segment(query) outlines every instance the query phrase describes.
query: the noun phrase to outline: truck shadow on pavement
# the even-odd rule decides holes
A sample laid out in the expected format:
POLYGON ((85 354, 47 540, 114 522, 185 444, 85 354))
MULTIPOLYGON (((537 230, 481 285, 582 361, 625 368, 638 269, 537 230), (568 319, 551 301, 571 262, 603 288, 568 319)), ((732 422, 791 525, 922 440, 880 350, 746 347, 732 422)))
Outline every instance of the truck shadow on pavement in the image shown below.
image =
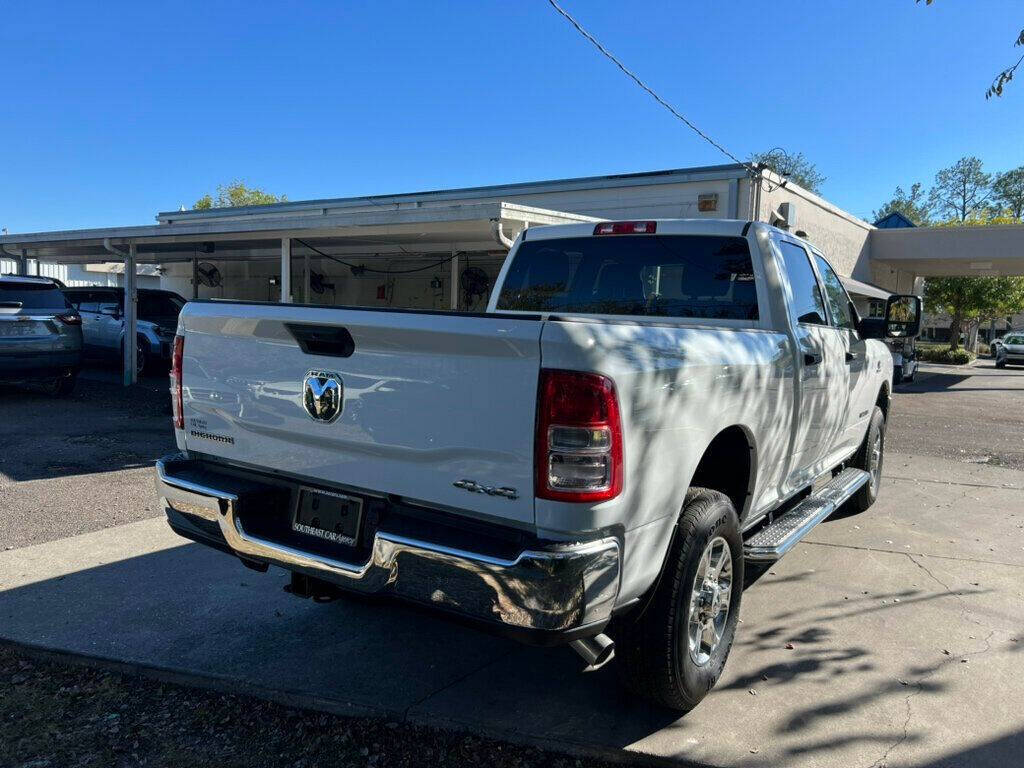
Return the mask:
MULTIPOLYGON (((918 589, 822 602, 773 614, 772 623, 742 626, 725 677, 700 707, 685 718, 632 697, 619 687, 613 668, 583 673, 582 664, 568 648, 532 649, 440 619, 394 602, 367 603, 344 599, 323 605, 284 594, 285 574, 274 569, 263 575, 248 570, 232 558, 196 544, 185 544, 16 586, 19 568, 6 565, 0 591, 0 639, 117 662, 144 670, 171 671, 188 682, 346 714, 371 714, 465 728, 474 732, 540 739, 592 748, 635 748, 678 759, 691 759, 685 743, 710 738, 709 727, 743 729, 742 720, 751 703, 750 689, 787 703, 767 715, 777 748, 790 756, 834 750, 844 744, 869 743, 880 747, 913 742, 922 735, 897 723, 867 733, 841 724, 846 716, 890 699, 941 694, 945 685, 929 679, 935 670, 923 664, 880 676, 877 650, 846 641, 829 626, 839 618, 884 611, 897 612, 947 595, 918 589), (840 682, 855 676, 871 677, 851 694, 840 682), (807 730, 829 734, 821 741, 792 740, 807 730), (822 689, 819 696, 808 699, 804 685, 808 681, 822 689)), ((757 613, 779 594, 774 588, 808 576, 794 573, 747 589, 744 606, 757 613)), ((19 570, 30 571, 30 559, 19 570)))

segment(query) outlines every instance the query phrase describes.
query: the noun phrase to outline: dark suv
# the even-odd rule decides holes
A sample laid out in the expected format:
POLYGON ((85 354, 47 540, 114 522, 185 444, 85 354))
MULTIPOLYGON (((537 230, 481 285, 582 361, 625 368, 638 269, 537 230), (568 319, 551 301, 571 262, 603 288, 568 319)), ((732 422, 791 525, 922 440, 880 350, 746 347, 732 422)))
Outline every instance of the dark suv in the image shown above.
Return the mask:
POLYGON ((83 344, 81 318, 68 302, 57 283, 48 278, 13 276, 0 276, 0 380, 41 384, 54 394, 67 396, 73 389, 81 363, 83 344))
MULTIPOLYGON (((124 289, 116 287, 65 288, 64 294, 82 317, 85 351, 94 355, 113 357, 123 354, 124 332, 124 289)), ((137 368, 140 373, 149 365, 158 361, 166 362, 170 360, 171 347, 176 330, 178 313, 187 301, 174 292, 154 289, 137 289, 137 326, 136 330, 137 368)))

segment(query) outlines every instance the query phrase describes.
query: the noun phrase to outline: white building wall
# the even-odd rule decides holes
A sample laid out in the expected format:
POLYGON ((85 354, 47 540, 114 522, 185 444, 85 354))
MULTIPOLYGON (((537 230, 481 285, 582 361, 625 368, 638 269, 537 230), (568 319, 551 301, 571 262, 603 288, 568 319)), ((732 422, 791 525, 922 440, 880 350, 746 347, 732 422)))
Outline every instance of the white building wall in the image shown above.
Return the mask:
MULTIPOLYGON (((774 224, 773 212, 784 202, 792 203, 796 211, 796 222, 791 231, 805 231, 807 240, 817 247, 841 275, 872 283, 876 281, 870 262, 870 235, 875 227, 847 213, 820 197, 792 183, 788 183, 785 187, 765 183, 760 192, 758 204, 758 189, 753 190, 755 213, 756 220, 774 224)), ((893 289, 883 284, 877 283, 882 287, 893 289)))

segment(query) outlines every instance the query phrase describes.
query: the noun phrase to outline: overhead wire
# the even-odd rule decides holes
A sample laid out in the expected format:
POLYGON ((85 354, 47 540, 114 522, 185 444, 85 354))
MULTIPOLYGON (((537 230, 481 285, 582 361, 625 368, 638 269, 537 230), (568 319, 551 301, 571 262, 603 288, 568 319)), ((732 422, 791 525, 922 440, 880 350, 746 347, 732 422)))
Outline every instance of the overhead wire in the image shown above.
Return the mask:
MULTIPOLYGON (((292 238, 298 243, 317 254, 350 268, 354 272, 368 272, 376 274, 410 274, 434 269, 451 261, 460 254, 457 252, 426 266, 403 270, 383 270, 371 268, 361 264, 354 264, 327 253, 299 238, 292 238)), ((412 256, 416 256, 403 248, 403 252, 412 256)))
POLYGON ((762 184, 762 188, 769 192, 786 183, 784 179, 782 184, 773 186, 764 177, 760 168, 740 159, 720 143, 703 131, 649 86, 601 43, 555 0, 548 0, 549 4, 575 28, 577 32, 597 48, 599 52, 617 66, 625 75, 663 107, 705 141, 727 157, 740 165, 762 184), (768 188, 763 187, 766 183, 770 184, 768 188))

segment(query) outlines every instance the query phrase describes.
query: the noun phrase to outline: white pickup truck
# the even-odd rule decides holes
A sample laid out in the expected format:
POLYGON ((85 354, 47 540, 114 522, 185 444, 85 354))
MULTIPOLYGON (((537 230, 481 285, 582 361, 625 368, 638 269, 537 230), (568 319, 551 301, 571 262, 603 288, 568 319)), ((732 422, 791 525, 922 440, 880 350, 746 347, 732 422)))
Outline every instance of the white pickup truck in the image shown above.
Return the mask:
POLYGON ((892 377, 892 356, 879 337, 916 335, 921 317, 918 297, 893 296, 884 319, 860 319, 837 274, 814 246, 774 227, 741 221, 659 220, 542 227, 522 232, 508 255, 485 314, 218 301, 189 302, 180 315, 171 378, 178 452, 157 464, 157 487, 175 532, 235 555, 252 568, 282 567, 292 573, 290 592, 328 600, 342 591, 385 594, 424 604, 538 644, 568 643, 593 665, 614 655, 626 685, 666 706, 686 711, 699 702, 721 675, 736 630, 746 562, 773 562, 843 503, 865 510, 878 494, 892 377))

